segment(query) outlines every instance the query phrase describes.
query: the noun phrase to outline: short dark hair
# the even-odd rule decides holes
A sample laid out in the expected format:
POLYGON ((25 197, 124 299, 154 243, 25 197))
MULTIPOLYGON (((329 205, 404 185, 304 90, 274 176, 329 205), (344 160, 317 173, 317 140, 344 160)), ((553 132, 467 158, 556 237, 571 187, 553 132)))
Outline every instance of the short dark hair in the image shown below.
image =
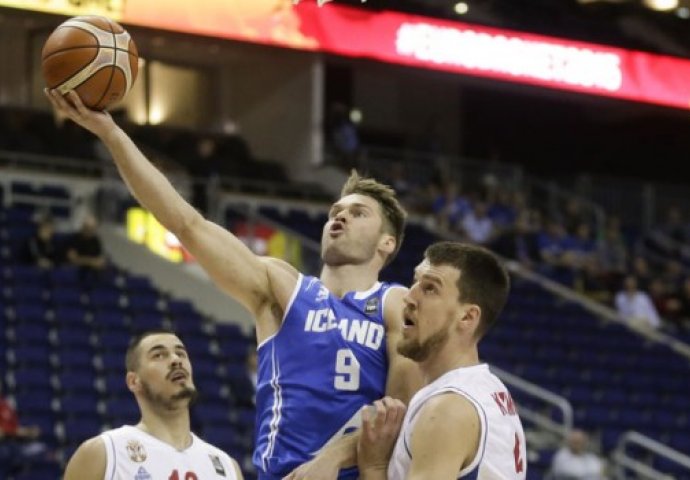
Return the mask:
POLYGON ((404 233, 407 213, 400 203, 396 196, 394 189, 389 186, 379 182, 372 178, 361 177, 358 172, 353 169, 349 177, 343 186, 341 192, 341 198, 351 194, 359 194, 373 198, 379 204, 383 217, 383 223, 384 231, 394 236, 396 243, 395 249, 388 257, 385 262, 387 266, 395 257, 401 248, 404 237, 404 233))
POLYGON ((501 311, 506 304, 510 288, 510 277, 498 257, 484 247, 456 242, 437 242, 427 248, 424 255, 427 260, 434 266, 448 265, 456 268, 461 272, 457 285, 459 292, 459 302, 477 304, 481 310, 481 318, 477 333, 478 339, 486 334, 496 322, 501 311))
POLYGON ((169 329, 163 328, 155 329, 148 330, 138 333, 131 339, 126 352, 125 361, 126 372, 135 371, 139 368, 139 355, 138 348, 142 341, 146 338, 153 335, 165 334, 176 335, 179 339, 179 335, 175 332, 169 329))

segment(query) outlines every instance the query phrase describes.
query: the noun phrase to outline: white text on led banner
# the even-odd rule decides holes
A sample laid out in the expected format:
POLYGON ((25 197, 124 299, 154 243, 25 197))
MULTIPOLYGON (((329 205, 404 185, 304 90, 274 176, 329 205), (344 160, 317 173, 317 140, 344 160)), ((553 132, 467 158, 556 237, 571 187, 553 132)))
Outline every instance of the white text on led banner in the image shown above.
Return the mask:
POLYGON ((598 52, 588 49, 529 40, 503 35, 494 35, 467 30, 439 27, 426 24, 416 24, 404 23, 397 30, 396 49, 399 55, 411 57, 421 61, 473 70, 489 71, 501 74, 611 91, 616 91, 621 88, 623 76, 620 57, 614 53, 598 52))

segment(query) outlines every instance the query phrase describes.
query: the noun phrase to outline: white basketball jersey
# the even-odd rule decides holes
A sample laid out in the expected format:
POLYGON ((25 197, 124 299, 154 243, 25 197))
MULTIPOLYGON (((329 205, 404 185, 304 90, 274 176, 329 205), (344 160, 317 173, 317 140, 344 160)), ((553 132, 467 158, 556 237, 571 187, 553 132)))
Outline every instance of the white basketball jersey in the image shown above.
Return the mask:
POLYGON ((504 480, 524 480, 526 476, 526 447, 523 429, 511 396, 503 383, 489 371, 488 365, 482 364, 476 366, 461 368, 448 372, 419 391, 411 400, 388 469, 388 480, 404 480, 407 476, 412 461, 409 447, 412 433, 420 411, 430 398, 440 394, 451 393, 461 395, 473 404, 477 410, 481 426, 479 448, 472 462, 457 475, 457 479, 504 480))
POLYGON ((238 480, 232 460, 227 454, 192 434, 192 444, 182 452, 133 426, 123 426, 123 427, 105 432, 101 434, 106 450, 107 459, 105 480, 238 480))

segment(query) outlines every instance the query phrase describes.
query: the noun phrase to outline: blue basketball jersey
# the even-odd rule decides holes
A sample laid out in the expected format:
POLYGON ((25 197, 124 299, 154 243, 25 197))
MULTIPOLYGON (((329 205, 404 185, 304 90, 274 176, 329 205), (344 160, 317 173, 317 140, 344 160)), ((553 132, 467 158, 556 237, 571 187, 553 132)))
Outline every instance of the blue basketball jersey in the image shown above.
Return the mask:
MULTIPOLYGON (((393 285, 378 282, 367 292, 349 292, 341 298, 331 294, 318 278, 300 275, 294 291, 285 312, 282 325, 276 334, 259 345, 256 402, 257 410, 256 447, 253 460, 259 472, 259 479, 278 479, 288 474, 295 468, 311 459, 328 441, 347 433, 359 425, 359 414, 362 406, 382 397, 385 391, 388 364, 383 315, 386 294, 393 285)), ((356 470, 349 475, 342 471, 340 478, 356 478, 356 470)))

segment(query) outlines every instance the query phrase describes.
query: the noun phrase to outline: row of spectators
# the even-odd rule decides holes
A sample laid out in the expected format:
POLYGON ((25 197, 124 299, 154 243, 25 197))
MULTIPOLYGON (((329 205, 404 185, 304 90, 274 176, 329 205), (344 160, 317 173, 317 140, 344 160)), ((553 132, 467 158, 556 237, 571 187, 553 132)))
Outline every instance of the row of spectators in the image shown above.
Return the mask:
POLYGON ((98 224, 95 218, 90 215, 84 218, 81 228, 76 232, 72 232, 60 237, 56 236, 54 222, 48 217, 41 219, 37 226, 36 233, 28 239, 23 250, 24 259, 27 263, 43 268, 51 268, 55 266, 64 264, 78 267, 84 276, 103 270, 107 264, 102 244, 97 231, 98 224))
MULTIPOLYGON (((595 216, 574 198, 555 208, 542 208, 529 201, 527 191, 502 187, 499 182, 487 182, 478 190, 464 193, 457 182, 447 182, 440 186, 432 184, 413 186, 400 169, 393 168, 387 181, 397 190, 409 209, 430 219, 435 228, 470 242, 487 246, 497 252, 597 300, 614 306, 625 318, 657 328, 662 327, 690 332, 690 276, 681 259, 676 256, 662 254, 660 246, 652 255, 649 248, 650 238, 628 233, 617 217, 609 217, 605 225, 597 224, 595 216)), ((654 228, 656 244, 663 244, 660 239, 669 239, 677 251, 684 247, 690 250, 690 224, 685 223, 679 207, 670 207, 665 223, 654 228)))

